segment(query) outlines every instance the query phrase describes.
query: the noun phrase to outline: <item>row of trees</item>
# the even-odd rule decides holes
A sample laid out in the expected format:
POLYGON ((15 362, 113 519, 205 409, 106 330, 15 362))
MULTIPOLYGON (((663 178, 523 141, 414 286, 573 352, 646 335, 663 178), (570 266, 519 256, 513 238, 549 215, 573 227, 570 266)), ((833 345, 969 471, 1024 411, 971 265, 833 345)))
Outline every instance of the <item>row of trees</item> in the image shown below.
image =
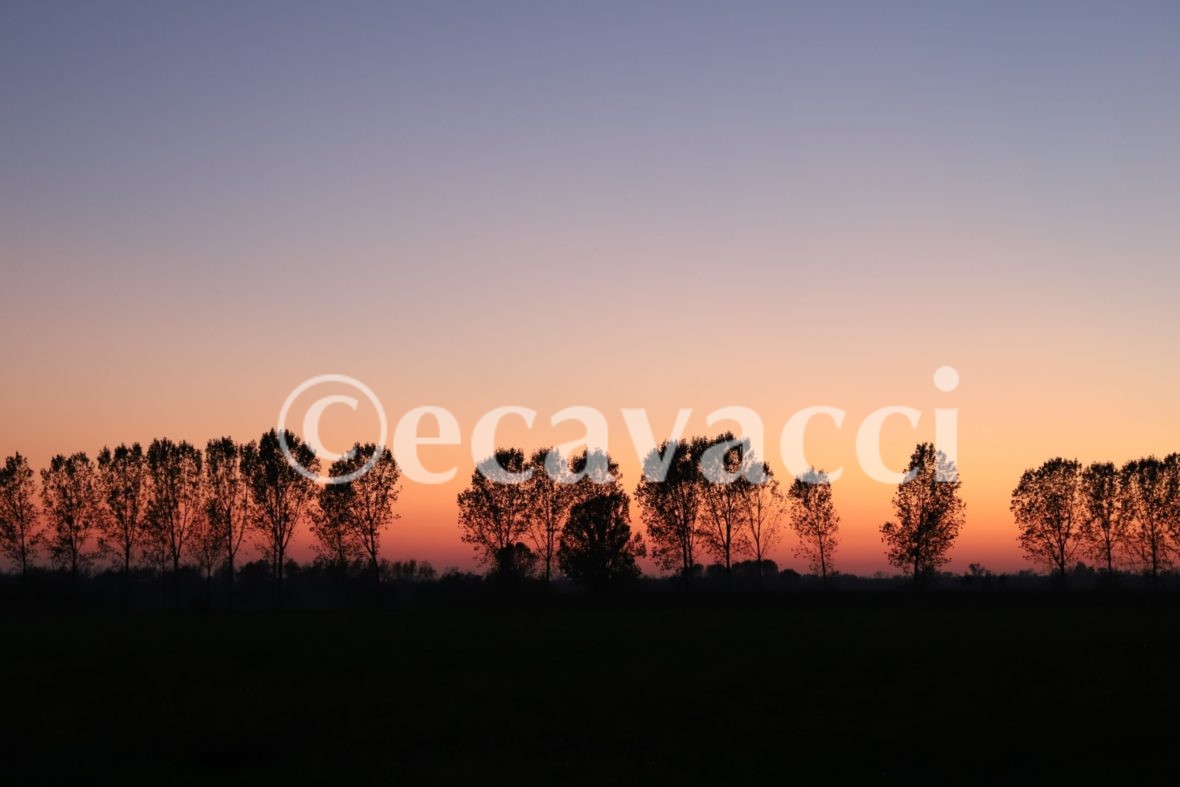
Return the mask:
POLYGON ((834 569, 834 558, 838 542, 839 517, 834 508, 829 478, 823 471, 812 469, 792 482, 785 493, 769 467, 751 449, 749 442, 727 433, 714 438, 699 437, 661 444, 644 459, 643 473, 635 492, 653 549, 653 557, 662 568, 691 578, 702 551, 715 559, 730 576, 734 562, 743 556, 753 559, 760 572, 770 550, 781 541, 784 518, 799 536, 795 554, 807 560, 811 569, 825 579, 834 569))
MULTIPOLYGON (((770 550, 781 541, 785 522, 797 535, 796 555, 805 558, 813 572, 824 578, 834 571, 840 520, 834 506, 829 476, 814 468, 794 479, 784 492, 770 468, 751 450, 750 442, 727 433, 714 438, 698 437, 662 443, 644 459, 643 474, 633 493, 646 531, 646 539, 632 532, 629 501, 617 464, 601 451, 586 451, 567 459, 556 449, 542 449, 530 456, 515 448, 501 449, 478 466, 468 487, 458 496, 459 522, 463 540, 473 545, 481 562, 500 575, 525 576, 536 573, 548 581, 557 570, 595 585, 638 574, 636 558, 648 553, 660 567, 690 580, 699 569, 699 560, 705 553, 723 567, 728 579, 738 558, 750 558, 761 572, 770 550)), ((964 521, 957 469, 929 443, 917 446, 894 498, 895 520, 882 525, 881 532, 891 564, 911 571, 915 579, 943 565, 964 521)))
MULTIPOLYGON (((203 451, 188 442, 157 438, 144 450, 138 443, 102 449, 94 461, 84 453, 54 456, 38 478, 20 453, 7 458, 0 472, 0 548, 24 576, 42 552, 73 576, 103 557, 126 577, 140 564, 175 576, 183 566, 196 566, 209 578, 223 568, 231 579, 243 544, 253 543, 268 562, 275 582, 281 586, 291 539, 301 522, 308 521, 320 563, 342 570, 364 563, 378 582, 382 536, 395 519, 401 472, 389 450, 361 443, 331 464, 327 475, 343 483, 316 484, 320 460, 293 433, 270 431, 248 444, 225 437, 209 441, 203 451), (287 453, 308 472, 302 473, 288 461, 287 453)), ((632 532, 629 497, 617 464, 604 452, 584 451, 570 458, 548 448, 528 455, 516 448, 501 449, 479 465, 458 501, 460 533, 494 574, 505 577, 540 576, 547 582, 559 572, 596 587, 639 574, 637 559, 648 554, 665 570, 691 580, 705 554, 722 566, 728 580, 737 561, 750 558, 760 574, 788 524, 798 538, 795 550, 822 579, 834 573, 840 526, 827 474, 813 468, 784 488, 746 440, 727 434, 665 442, 647 456, 634 494, 647 536, 632 532)), ((890 562, 919 576, 942 566, 963 522, 956 469, 928 443, 917 446, 894 500, 896 518, 880 528, 890 562)))
POLYGON ((24 576, 42 553, 75 577, 96 559, 106 559, 127 577, 141 563, 175 576, 185 564, 199 567, 208 578, 223 567, 232 582, 236 560, 247 539, 257 546, 270 565, 273 578, 281 586, 288 547, 298 524, 308 517, 318 553, 327 564, 344 566, 363 558, 378 576, 381 535, 394 520, 400 472, 389 450, 359 444, 329 467, 329 476, 344 477, 371 463, 371 469, 346 483, 322 485, 293 468, 284 454, 283 445, 312 475, 320 469, 313 451, 291 432, 268 431, 259 440, 241 444, 228 437, 210 440, 203 451, 188 442, 156 438, 145 451, 139 443, 102 449, 93 461, 86 453, 54 456, 38 478, 20 453, 7 458, 0 472, 0 548, 24 576))
POLYGON ((631 532, 629 498, 623 489, 618 466, 603 452, 583 452, 571 460, 552 449, 539 450, 530 457, 518 448, 499 449, 474 470, 470 485, 458 495, 459 521, 463 541, 473 545, 482 564, 489 565, 494 575, 504 579, 525 577, 539 573, 547 583, 559 569, 568 576, 598 586, 639 575, 636 559, 646 554, 646 544, 640 535, 631 532))
POLYGON ((1063 576, 1077 554, 1086 555, 1111 576, 1120 568, 1139 569, 1154 578, 1172 566, 1175 556, 1180 553, 1180 454, 1172 454, 1162 459, 1152 456, 1127 462, 1121 468, 1107 461, 1084 465, 1076 460, 1056 457, 1024 473, 1012 495, 1011 509, 1017 524, 1021 548, 1029 559, 1063 576))

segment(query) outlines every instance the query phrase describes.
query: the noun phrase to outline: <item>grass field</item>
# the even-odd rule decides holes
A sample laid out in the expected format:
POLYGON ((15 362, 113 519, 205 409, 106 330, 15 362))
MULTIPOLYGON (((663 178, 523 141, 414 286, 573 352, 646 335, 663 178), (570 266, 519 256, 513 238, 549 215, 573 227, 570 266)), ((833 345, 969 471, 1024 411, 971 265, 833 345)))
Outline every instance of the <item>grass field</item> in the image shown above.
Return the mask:
POLYGON ((337 784, 443 782, 594 784, 621 782, 822 782, 846 775, 891 782, 922 780, 986 783, 1073 780, 1124 784, 1158 774, 1173 778, 1174 713, 1180 694, 1180 610, 1166 600, 961 595, 920 599, 865 595, 749 601, 669 600, 598 606, 567 599, 550 605, 394 609, 366 612, 135 613, 7 613, 3 621, 3 772, 20 780, 106 777, 156 783, 263 783, 311 777, 337 784))

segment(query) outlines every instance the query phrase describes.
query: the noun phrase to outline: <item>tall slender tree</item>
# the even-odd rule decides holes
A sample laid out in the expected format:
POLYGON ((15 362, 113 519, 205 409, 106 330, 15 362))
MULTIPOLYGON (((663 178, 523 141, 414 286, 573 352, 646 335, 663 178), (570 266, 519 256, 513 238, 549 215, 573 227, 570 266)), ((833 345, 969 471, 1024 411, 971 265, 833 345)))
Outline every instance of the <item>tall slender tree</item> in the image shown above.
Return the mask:
POLYGON ((1174 504, 1167 464, 1154 456, 1128 462, 1120 471, 1120 488, 1121 510, 1125 516, 1127 550, 1140 568, 1156 582, 1160 573, 1172 565, 1173 548, 1170 536, 1171 509, 1174 504))
POLYGON ((394 509, 400 494, 401 470, 388 448, 382 448, 379 453, 376 444, 355 444, 349 458, 333 464, 332 471, 339 475, 360 471, 366 463, 372 460, 372 467, 347 484, 351 488, 348 524, 353 537, 359 544, 368 564, 375 585, 380 582, 380 557, 382 536, 400 516, 394 509))
POLYGON ((144 533, 146 553, 165 573, 170 570, 174 577, 178 576, 181 565, 188 552, 188 542, 204 512, 202 481, 202 456, 200 450, 186 441, 175 442, 166 438, 153 440, 146 453, 148 488, 147 520, 144 533))
POLYGON ((749 551, 746 529, 742 526, 746 512, 745 505, 750 486, 751 450, 749 440, 735 438, 731 433, 725 433, 712 440, 699 455, 699 476, 701 507, 703 514, 700 520, 700 538, 703 545, 724 568, 727 584, 732 586, 732 567, 734 558, 749 551))
POLYGON ((513 479, 529 470, 524 451, 514 448, 496 449, 493 456, 482 461, 472 475, 470 485, 458 495, 459 519, 462 540, 474 547, 481 563, 492 566, 495 573, 502 578, 513 578, 530 574, 535 556, 521 541, 529 534, 530 498, 527 482, 513 479))
POLYGON ((810 569, 826 581, 833 568, 833 560, 838 544, 839 517, 834 507, 830 479, 824 471, 810 467, 806 472, 794 479, 787 495, 790 502, 790 523, 799 540, 795 555, 807 559, 810 569))
POLYGON ((92 557, 90 541, 101 515, 99 485, 95 466, 86 454, 80 452, 69 456, 57 455, 52 458, 48 467, 41 471, 43 505, 49 524, 48 539, 51 558, 55 564, 68 570, 75 586, 80 573, 89 563, 92 557))
POLYGON ((574 501, 573 476, 569 466, 569 460, 554 448, 545 448, 535 452, 528 463, 534 472, 524 486, 528 496, 528 534, 540 563, 544 581, 549 584, 557 564, 557 555, 561 540, 561 534, 570 508, 574 501))
POLYGON ((148 471, 145 453, 138 442, 129 446, 122 444, 113 449, 105 447, 98 453, 97 462, 99 485, 105 510, 100 522, 99 548, 102 553, 115 556, 119 562, 126 589, 136 552, 140 548, 148 504, 148 471))
POLYGON ((769 465, 762 463, 761 481, 747 483, 742 501, 744 508, 741 519, 745 530, 747 547, 756 562, 758 583, 764 583, 764 567, 770 551, 779 543, 782 533, 782 521, 786 506, 779 482, 774 476, 769 465))
POLYGON ((661 568, 677 573, 690 581, 696 569, 698 541, 698 521, 701 505, 701 488, 698 481, 697 452, 707 446, 707 440, 664 442, 645 457, 643 474, 638 483, 635 494, 646 529, 652 555, 661 568))
POLYGON ((1010 507, 1016 521, 1021 548, 1028 557, 1035 562, 1047 565, 1060 577, 1064 577, 1074 554, 1082 544, 1087 514, 1082 479, 1084 470, 1079 462, 1058 457, 1047 461, 1037 468, 1025 471, 1012 495, 1010 507))
POLYGON ((1120 508, 1119 483, 1119 472, 1115 465, 1109 462, 1097 462, 1088 466, 1081 474, 1081 490, 1083 513, 1082 539, 1083 547, 1090 558, 1098 562, 1108 576, 1113 576, 1121 552, 1125 549, 1126 539, 1125 519, 1120 508))
POLYGON ((286 429, 282 435, 273 429, 263 434, 256 445, 250 444, 243 449, 243 465, 251 496, 249 525, 258 537, 259 546, 270 565, 272 580, 279 595, 282 591, 287 551, 294 532, 306 515, 316 493, 316 482, 296 469, 292 462, 296 463, 310 474, 318 473, 320 465, 314 451, 295 435, 286 429))
POLYGON ((40 518, 35 501, 36 490, 34 473, 23 454, 17 453, 6 458, 4 464, 0 469, 0 551, 18 567, 23 583, 43 540, 40 518))
POLYGON ((1180 553, 1180 452, 1167 455, 1163 460, 1166 488, 1165 520, 1171 548, 1173 554, 1180 553))
POLYGON ((342 580, 350 573, 350 568, 362 558, 361 546, 353 536, 350 525, 352 488, 345 484, 327 484, 320 488, 318 495, 318 505, 309 509, 309 526, 317 564, 324 566, 337 580, 342 580))
POLYGON ((362 557, 366 561, 374 584, 380 581, 380 551, 382 534, 398 516, 393 509, 400 492, 399 484, 401 471, 389 450, 372 444, 356 443, 352 449, 333 463, 329 470, 329 477, 336 479, 353 478, 325 484, 319 494, 319 509, 312 527, 322 554, 339 567, 346 567, 349 562, 362 557))
POLYGON ((197 569, 204 575, 207 596, 212 600, 212 588, 214 573, 225 563, 224 534, 217 522, 208 515, 209 509, 208 501, 204 500, 204 510, 193 520, 185 547, 188 555, 197 569))
POLYGON ((909 569, 916 583, 924 574, 932 572, 949 560, 947 554, 956 539, 964 521, 964 504, 960 496, 961 483, 955 464, 928 442, 917 446, 911 457, 906 473, 893 498, 896 520, 885 523, 880 527, 889 562, 898 568, 909 569))
POLYGON ((247 533, 251 507, 250 487, 245 465, 246 457, 256 455, 258 449, 254 443, 240 445, 229 436, 207 441, 205 453, 205 473, 204 478, 207 521, 211 537, 221 543, 231 599, 235 580, 236 560, 247 533))

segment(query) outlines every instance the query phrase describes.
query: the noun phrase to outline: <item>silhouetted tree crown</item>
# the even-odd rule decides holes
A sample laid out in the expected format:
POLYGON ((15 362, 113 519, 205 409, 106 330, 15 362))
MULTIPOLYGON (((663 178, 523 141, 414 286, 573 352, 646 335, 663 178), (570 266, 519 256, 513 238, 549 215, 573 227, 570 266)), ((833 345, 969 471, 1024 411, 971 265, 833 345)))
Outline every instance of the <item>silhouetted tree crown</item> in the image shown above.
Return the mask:
POLYGON ((4 464, 0 469, 0 552, 17 566, 23 580, 43 541, 40 518, 35 501, 36 490, 33 471, 23 455, 17 453, 6 458, 4 464))
POLYGON ((642 537, 631 532, 628 497, 620 491, 611 491, 587 497, 573 506, 563 531, 559 554, 559 562, 564 573, 571 578, 582 581, 592 588, 599 589, 618 581, 638 577, 639 569, 635 559, 646 554, 642 537))
POLYGON ((1083 514, 1082 529, 1083 547, 1090 558, 1098 562, 1110 577, 1114 574, 1116 565, 1126 547, 1126 519, 1121 507, 1118 469, 1110 462, 1092 463, 1082 472, 1081 489, 1083 514))
POLYGON ((153 440, 146 453, 147 476, 150 480, 144 543, 145 554, 153 564, 164 570, 170 569, 174 574, 178 572, 189 547, 189 542, 204 514, 202 478, 203 457, 196 447, 185 441, 177 443, 165 438, 153 440))
POLYGON ((1121 469, 1119 482, 1120 508, 1126 529, 1126 540, 1128 551, 1135 563, 1154 579, 1163 571, 1171 567, 1180 508, 1180 455, 1174 454, 1162 460, 1152 456, 1129 462, 1121 469))
POLYGON ((795 555, 807 559, 810 569, 824 579, 832 572, 834 556, 838 545, 839 517, 834 507, 829 476, 821 470, 810 468, 807 472, 795 478, 788 492, 791 525, 799 539, 795 555))
POLYGON ((99 549, 101 553, 115 556, 121 562, 124 578, 128 578, 137 552, 141 548, 148 508, 149 486, 147 459, 139 442, 129 445, 122 444, 113 449, 103 448, 97 456, 98 479, 105 515, 100 518, 99 549))
POLYGON ((1064 576, 1077 550, 1081 546, 1086 514, 1082 482, 1082 467, 1079 462, 1058 457, 1047 461, 1038 468, 1024 472, 1012 496, 1010 507, 1017 525, 1021 548, 1032 561, 1049 566, 1059 576, 1064 576))
POLYGON ((651 452, 644 460, 642 476, 639 480, 635 493, 654 559, 660 567, 691 579, 697 563, 698 518, 701 505, 701 489, 696 459, 708 444, 705 439, 666 441, 651 452))
POLYGON ((529 463, 533 472, 525 487, 528 498, 528 523, 527 532, 541 567, 542 577, 546 583, 551 580, 557 565, 557 553, 570 507, 574 503, 573 474, 570 469, 568 460, 556 448, 546 448, 536 451, 531 457, 529 463))
POLYGON ((342 479, 352 476, 349 480, 325 484, 319 492, 318 510, 313 519, 313 530, 320 554, 338 569, 344 569, 355 559, 364 559, 375 583, 380 579, 379 559, 382 535, 398 516, 393 509, 399 495, 401 471, 389 450, 371 443, 357 443, 343 456, 335 461, 329 469, 329 478, 342 479))
POLYGON ((66 569, 75 580, 92 559, 89 543, 101 517, 99 487, 95 466, 85 453, 79 452, 69 456, 57 455, 50 460, 49 467, 42 470, 42 500, 48 523, 47 539, 51 558, 55 564, 66 569))
POLYGON ((232 592, 236 560, 245 539, 250 519, 252 499, 248 465, 249 457, 257 456, 257 446, 253 443, 242 445, 229 436, 208 440, 205 453, 206 517, 211 537, 220 543, 232 592))
POLYGON ((251 495, 250 524, 258 539, 259 546, 270 565, 273 579, 278 587, 282 587, 288 547, 296 528, 306 515, 316 493, 316 482, 297 470, 288 460, 283 450, 284 443, 294 462, 311 474, 317 474, 320 468, 319 460, 307 445, 290 431, 285 431, 281 439, 277 431, 272 429, 261 436, 256 447, 252 444, 244 448, 243 462, 251 495))
POLYGON ((896 520, 884 523, 880 529, 890 563, 898 568, 909 569, 916 582, 924 573, 932 572, 949 560, 948 554, 964 522, 964 504, 959 495, 961 483, 955 465, 929 442, 917 446, 911 457, 906 473, 893 498, 896 520))
POLYGON ((528 469, 523 450, 512 448, 497 450, 493 456, 482 461, 472 475, 470 485, 458 495, 459 519, 462 540, 472 545, 481 564, 495 566, 501 576, 515 573, 528 574, 535 565, 535 556, 521 541, 528 534, 530 507, 530 490, 527 482, 511 482, 510 477, 525 473, 528 469))

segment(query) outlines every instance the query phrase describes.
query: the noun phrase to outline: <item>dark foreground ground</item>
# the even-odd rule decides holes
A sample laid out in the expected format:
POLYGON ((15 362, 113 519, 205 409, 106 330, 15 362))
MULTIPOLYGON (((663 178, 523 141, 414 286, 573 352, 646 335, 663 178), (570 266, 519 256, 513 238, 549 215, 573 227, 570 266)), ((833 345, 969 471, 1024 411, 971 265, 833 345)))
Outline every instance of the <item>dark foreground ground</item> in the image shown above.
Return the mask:
POLYGON ((880 782, 999 783, 1176 781, 1180 668, 1180 606, 1168 599, 1074 597, 960 596, 921 598, 886 596, 590 604, 568 600, 552 605, 393 609, 378 612, 100 613, 4 613, 0 652, 1 778, 7 784, 99 778, 151 783, 264 784, 311 778, 333 784, 442 782, 590 784, 628 782, 815 783, 852 775, 880 782))

